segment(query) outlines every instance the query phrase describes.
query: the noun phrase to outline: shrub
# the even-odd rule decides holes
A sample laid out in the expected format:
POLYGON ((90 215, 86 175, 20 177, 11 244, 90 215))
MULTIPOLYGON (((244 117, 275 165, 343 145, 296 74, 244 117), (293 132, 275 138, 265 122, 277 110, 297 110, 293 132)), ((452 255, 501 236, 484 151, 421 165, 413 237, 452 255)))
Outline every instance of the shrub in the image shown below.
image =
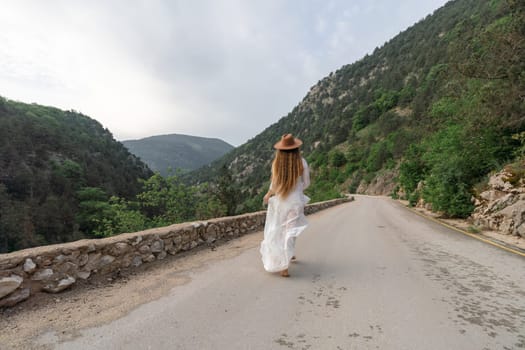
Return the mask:
POLYGON ((413 207, 417 205, 417 201, 418 202, 420 198, 420 194, 419 191, 412 191, 408 196, 409 206, 413 207))
POLYGON ((333 167, 337 167, 337 168, 342 166, 347 163, 346 162, 347 160, 345 156, 342 152, 338 150, 334 150, 329 155, 330 163, 333 167))

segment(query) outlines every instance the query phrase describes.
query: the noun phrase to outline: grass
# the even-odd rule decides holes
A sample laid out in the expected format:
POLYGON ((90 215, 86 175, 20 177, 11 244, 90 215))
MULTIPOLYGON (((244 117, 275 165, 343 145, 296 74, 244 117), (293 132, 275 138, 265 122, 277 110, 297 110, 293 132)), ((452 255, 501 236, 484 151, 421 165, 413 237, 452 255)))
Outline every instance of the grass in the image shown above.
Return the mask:
POLYGON ((477 227, 472 225, 468 227, 467 230, 469 233, 478 234, 482 231, 477 227))

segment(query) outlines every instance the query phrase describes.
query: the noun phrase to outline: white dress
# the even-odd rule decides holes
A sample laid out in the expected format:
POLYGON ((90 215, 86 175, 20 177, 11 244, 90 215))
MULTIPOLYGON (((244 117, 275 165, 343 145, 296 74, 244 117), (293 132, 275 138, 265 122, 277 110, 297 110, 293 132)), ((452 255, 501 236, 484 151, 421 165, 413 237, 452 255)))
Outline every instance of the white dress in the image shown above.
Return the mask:
POLYGON ((307 226, 307 221, 304 214, 304 206, 310 199, 302 193, 310 183, 309 169, 306 161, 302 159, 304 169, 302 175, 293 191, 284 199, 278 195, 273 196, 269 199, 264 231, 264 238, 261 244, 260 251, 265 270, 269 272, 277 272, 287 269, 291 259, 294 255, 295 247, 295 238, 302 233, 307 226))

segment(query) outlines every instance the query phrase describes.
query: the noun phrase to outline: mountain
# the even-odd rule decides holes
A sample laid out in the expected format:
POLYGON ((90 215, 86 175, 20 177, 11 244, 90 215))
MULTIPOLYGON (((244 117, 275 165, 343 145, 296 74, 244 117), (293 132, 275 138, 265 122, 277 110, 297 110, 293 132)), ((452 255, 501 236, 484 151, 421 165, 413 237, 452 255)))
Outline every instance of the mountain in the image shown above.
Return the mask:
POLYGON ((148 179, 152 174, 151 170, 120 143, 113 138, 112 134, 95 120, 74 111, 64 111, 56 108, 13 101, 0 97, 0 253, 38 245, 62 242, 89 237, 82 224, 81 216, 85 207, 95 199, 107 200, 111 196, 119 196, 123 198, 132 198, 143 189, 137 179, 148 179))
POLYGON ((308 193, 315 201, 337 196, 342 192, 363 192, 404 196, 414 202, 422 198, 434 208, 451 216, 467 216, 473 209, 471 198, 486 184, 487 175, 518 156, 525 145, 525 59, 525 3, 514 0, 455 0, 448 3, 361 59, 332 72, 311 88, 304 98, 291 112, 250 140, 210 165, 187 176, 192 183, 213 182, 223 168, 228 168, 242 194, 239 212, 257 209, 269 182, 271 160, 273 156, 272 145, 285 133, 291 132, 304 141, 303 153, 311 166, 313 181, 308 193))
POLYGON ((131 152, 142 159, 152 170, 157 171, 164 176, 168 175, 170 169, 194 170, 219 158, 234 148, 233 146, 219 139, 175 134, 148 137, 137 140, 128 140, 122 142, 131 152))

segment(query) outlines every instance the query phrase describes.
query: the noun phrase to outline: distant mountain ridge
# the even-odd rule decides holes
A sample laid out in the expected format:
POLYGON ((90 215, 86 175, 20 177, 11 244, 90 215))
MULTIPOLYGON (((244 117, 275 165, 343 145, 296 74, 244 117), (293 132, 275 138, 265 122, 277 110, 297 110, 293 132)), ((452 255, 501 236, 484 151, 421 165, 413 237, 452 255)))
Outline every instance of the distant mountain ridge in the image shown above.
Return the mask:
POLYGON ((226 142, 217 138, 209 138, 179 134, 168 134, 166 135, 158 135, 136 140, 126 140, 122 142, 128 149, 132 153, 137 156, 149 166, 153 171, 157 171, 164 176, 168 175, 170 167, 174 171, 177 169, 186 170, 194 170, 210 163, 234 149, 234 147, 226 142))

